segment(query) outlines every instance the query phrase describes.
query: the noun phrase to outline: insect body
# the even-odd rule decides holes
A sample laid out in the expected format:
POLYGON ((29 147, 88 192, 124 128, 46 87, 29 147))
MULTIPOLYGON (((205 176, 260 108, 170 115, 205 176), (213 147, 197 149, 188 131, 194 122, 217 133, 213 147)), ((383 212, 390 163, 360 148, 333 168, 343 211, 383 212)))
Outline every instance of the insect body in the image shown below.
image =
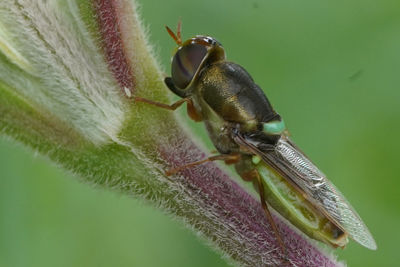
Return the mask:
POLYGON ((360 218, 341 194, 327 179, 323 173, 303 154, 289 138, 282 118, 272 107, 264 93, 255 83, 249 74, 239 65, 226 60, 224 50, 221 44, 210 36, 197 36, 182 43, 180 35, 180 25, 176 36, 167 26, 168 31, 179 46, 172 60, 171 75, 164 80, 168 88, 183 99, 170 106, 138 97, 135 100, 174 110, 186 101, 189 115, 194 120, 204 122, 211 140, 220 154, 209 158, 170 170, 167 174, 172 174, 189 167, 213 160, 223 160, 234 165, 237 172, 245 181, 252 181, 259 192, 262 206, 277 236, 278 241, 284 251, 284 246, 267 206, 270 205, 293 224, 310 237, 336 247, 344 247, 348 241, 348 236, 368 248, 376 250, 376 244, 369 231, 360 218))

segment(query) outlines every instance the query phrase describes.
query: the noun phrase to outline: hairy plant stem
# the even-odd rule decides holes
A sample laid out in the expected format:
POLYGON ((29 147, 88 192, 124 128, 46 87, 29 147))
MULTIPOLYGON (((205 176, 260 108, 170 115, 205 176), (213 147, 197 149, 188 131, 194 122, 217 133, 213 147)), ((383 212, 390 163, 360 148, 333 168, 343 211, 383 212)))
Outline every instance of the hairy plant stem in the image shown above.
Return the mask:
MULTIPOLYGON (((275 239, 274 233, 264 214, 259 201, 249 194, 214 163, 208 163, 184 171, 171 177, 166 177, 163 172, 172 166, 177 166, 204 158, 206 154, 181 124, 175 114, 133 101, 131 97, 135 95, 170 104, 169 92, 164 85, 159 65, 155 61, 137 16, 135 3, 127 0, 55 1, 3 0, 0 5, 0 132, 22 143, 47 156, 61 167, 73 173, 82 180, 143 199, 174 217, 178 218, 195 231, 232 263, 244 266, 279 266, 283 256, 275 239)), ((333 257, 324 253, 280 218, 274 216, 288 252, 289 262, 294 266, 340 266, 333 257)))

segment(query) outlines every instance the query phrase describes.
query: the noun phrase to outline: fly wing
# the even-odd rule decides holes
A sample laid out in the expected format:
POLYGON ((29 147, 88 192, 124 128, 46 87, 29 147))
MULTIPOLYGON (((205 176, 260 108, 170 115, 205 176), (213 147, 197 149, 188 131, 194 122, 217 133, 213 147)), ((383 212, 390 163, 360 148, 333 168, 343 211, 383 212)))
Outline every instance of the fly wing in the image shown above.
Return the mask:
POLYGON ((306 157, 304 153, 300 150, 285 136, 281 137, 275 146, 267 145, 264 142, 255 140, 248 136, 243 135, 239 133, 234 133, 234 138, 237 143, 248 150, 261 157, 265 162, 279 173, 298 190, 303 193, 304 197, 308 200, 329 219, 344 231, 348 233, 350 237, 362 245, 373 250, 377 248, 376 244, 370 232, 359 216, 344 197, 338 190, 314 164, 306 157))

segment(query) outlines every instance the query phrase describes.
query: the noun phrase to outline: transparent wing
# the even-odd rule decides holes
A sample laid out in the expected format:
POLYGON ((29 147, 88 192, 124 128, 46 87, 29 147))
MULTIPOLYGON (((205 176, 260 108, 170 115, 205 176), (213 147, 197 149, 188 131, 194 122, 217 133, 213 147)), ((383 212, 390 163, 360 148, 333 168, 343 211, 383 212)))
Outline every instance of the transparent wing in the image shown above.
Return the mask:
POLYGON ((362 245, 373 250, 377 248, 376 244, 370 232, 359 216, 344 197, 338 190, 314 164, 290 141, 288 137, 282 136, 275 146, 267 145, 264 142, 255 140, 249 136, 245 136, 235 132, 234 138, 237 143, 261 157, 269 165, 277 171, 305 196, 309 201, 329 219, 344 231, 348 233, 350 237, 362 245))

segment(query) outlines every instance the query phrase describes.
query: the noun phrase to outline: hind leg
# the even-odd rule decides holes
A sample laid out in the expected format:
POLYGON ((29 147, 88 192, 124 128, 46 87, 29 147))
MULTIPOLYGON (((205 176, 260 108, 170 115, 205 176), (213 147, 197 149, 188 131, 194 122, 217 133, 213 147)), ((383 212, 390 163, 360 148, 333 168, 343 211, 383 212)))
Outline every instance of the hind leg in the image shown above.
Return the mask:
POLYGON ((287 262, 287 254, 286 249, 281 236, 279 232, 275 222, 269 210, 265 197, 264 185, 261 179, 261 177, 258 171, 255 167, 254 161, 257 161, 257 159, 254 159, 254 156, 246 155, 247 156, 242 156, 241 160, 234 165, 236 170, 243 180, 247 181, 251 181, 257 186, 260 198, 261 205, 268 220, 271 225, 283 254, 285 255, 285 259, 287 262))

